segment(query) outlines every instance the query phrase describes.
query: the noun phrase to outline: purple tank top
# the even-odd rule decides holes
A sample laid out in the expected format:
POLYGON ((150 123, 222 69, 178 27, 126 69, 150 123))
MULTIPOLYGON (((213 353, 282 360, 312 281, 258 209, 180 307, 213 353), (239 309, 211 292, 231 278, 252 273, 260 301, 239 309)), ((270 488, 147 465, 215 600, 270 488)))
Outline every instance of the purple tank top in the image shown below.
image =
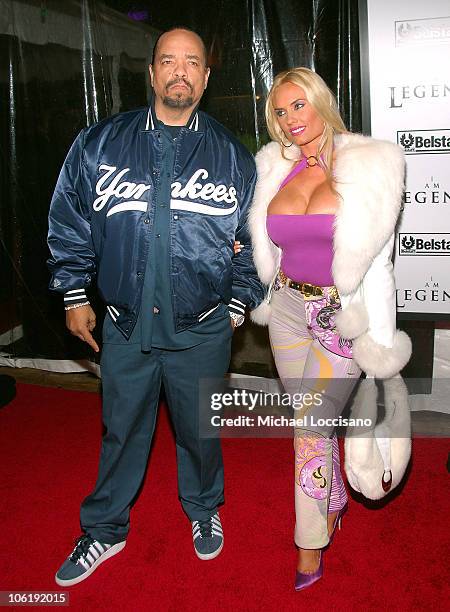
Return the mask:
POLYGON ((334 215, 328 214, 297 215, 293 214, 275 214, 267 216, 267 229, 270 239, 282 249, 281 268, 286 276, 297 282, 305 282, 320 286, 330 286, 334 284, 331 271, 333 256, 334 215))

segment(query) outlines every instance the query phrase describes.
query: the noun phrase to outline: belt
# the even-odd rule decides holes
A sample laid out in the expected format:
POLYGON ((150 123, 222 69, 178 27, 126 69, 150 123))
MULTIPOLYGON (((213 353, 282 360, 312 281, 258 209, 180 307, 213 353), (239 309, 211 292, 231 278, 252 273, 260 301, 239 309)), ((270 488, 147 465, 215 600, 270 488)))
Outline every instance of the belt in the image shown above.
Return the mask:
POLYGON ((324 291, 322 287, 314 285, 310 283, 301 282, 297 282, 290 279, 280 270, 279 272, 279 276, 282 283, 295 290, 297 290, 307 297, 314 296, 324 296, 324 291))

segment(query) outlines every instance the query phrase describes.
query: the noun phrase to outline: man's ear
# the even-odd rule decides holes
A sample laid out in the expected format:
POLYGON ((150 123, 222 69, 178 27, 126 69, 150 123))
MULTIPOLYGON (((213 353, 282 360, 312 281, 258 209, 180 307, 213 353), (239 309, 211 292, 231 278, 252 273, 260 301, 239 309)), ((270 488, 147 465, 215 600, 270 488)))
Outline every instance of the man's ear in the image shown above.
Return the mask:
POLYGON ((210 74, 210 67, 206 68, 205 74, 204 89, 208 88, 207 87, 210 74))
POLYGON ((148 67, 149 71, 151 85, 153 88, 153 71, 152 66, 150 63, 148 67))

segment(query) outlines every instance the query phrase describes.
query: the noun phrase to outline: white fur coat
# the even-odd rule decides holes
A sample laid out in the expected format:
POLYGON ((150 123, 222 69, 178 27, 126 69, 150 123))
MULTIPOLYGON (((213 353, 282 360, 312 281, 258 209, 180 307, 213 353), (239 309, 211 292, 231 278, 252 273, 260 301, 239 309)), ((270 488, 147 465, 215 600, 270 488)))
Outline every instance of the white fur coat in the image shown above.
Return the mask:
MULTIPOLYGON (((405 333, 396 329, 396 307, 393 268, 391 261, 395 228, 400 211, 404 177, 404 157, 400 148, 392 143, 354 134, 343 134, 335 137, 335 187, 341 199, 336 215, 334 231, 334 253, 332 271, 335 284, 341 297, 342 309, 336 320, 338 331, 344 337, 353 340, 353 358, 367 375, 379 378, 390 378, 399 372, 410 359, 411 342, 405 333)), ((258 179, 249 218, 254 260, 261 280, 268 285, 272 283, 279 267, 281 251, 268 237, 266 226, 267 207, 277 192, 282 181, 292 168, 293 161, 299 157, 299 150, 294 145, 286 150, 291 159, 286 161, 281 155, 280 144, 271 142, 260 150, 256 157, 258 179)), ((252 321, 266 326, 270 317, 270 291, 267 299, 251 313, 252 321)))

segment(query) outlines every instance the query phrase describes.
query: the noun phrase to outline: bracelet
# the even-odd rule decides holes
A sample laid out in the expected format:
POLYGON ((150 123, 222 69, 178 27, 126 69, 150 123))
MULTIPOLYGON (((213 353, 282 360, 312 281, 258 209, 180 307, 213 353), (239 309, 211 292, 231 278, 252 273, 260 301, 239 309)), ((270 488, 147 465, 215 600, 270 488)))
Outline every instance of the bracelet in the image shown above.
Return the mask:
POLYGON ((67 306, 65 306, 65 310, 67 311, 78 308, 84 306, 89 305, 90 303, 89 301, 85 301, 85 302, 73 304, 71 304, 67 306))
POLYGON ((240 315, 236 313, 232 312, 229 312, 229 315, 232 320, 233 318, 234 324, 235 322, 235 327, 238 327, 243 324, 245 319, 244 315, 240 315))

